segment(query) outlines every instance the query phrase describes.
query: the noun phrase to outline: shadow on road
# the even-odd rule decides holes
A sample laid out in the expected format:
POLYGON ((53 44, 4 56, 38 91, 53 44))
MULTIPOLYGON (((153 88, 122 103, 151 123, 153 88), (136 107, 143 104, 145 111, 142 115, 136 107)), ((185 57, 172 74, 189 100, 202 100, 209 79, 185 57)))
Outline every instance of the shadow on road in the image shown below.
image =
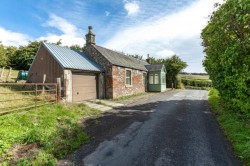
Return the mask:
MULTIPOLYGON (((218 124, 210 110, 207 100, 170 100, 168 101, 162 101, 150 102, 132 106, 125 106, 109 112, 104 113, 96 117, 89 118, 83 122, 84 130, 91 136, 92 140, 88 145, 84 145, 68 158, 76 164, 74 165, 83 165, 82 159, 90 154, 104 141, 110 141, 117 135, 121 133, 134 122, 142 122, 143 124, 154 119, 152 125, 158 124, 155 132, 161 135, 156 137, 155 137, 153 142, 157 144, 160 147, 168 147, 171 149, 175 149, 176 154, 170 154, 174 158, 180 155, 183 157, 183 161, 186 160, 184 152, 186 146, 190 146, 194 147, 200 144, 205 146, 204 141, 210 146, 212 154, 219 154, 215 156, 218 161, 222 160, 220 154, 224 154, 225 146, 228 150, 231 157, 233 153, 227 141, 223 135, 218 124), (180 145, 177 147, 174 145, 180 145), (198 143, 194 141, 195 139, 198 143)), ((154 154, 158 154, 157 157, 159 152, 155 150, 154 154)), ((199 148, 203 149, 200 145, 199 148)), ((140 139, 146 139, 145 137, 140 139)))

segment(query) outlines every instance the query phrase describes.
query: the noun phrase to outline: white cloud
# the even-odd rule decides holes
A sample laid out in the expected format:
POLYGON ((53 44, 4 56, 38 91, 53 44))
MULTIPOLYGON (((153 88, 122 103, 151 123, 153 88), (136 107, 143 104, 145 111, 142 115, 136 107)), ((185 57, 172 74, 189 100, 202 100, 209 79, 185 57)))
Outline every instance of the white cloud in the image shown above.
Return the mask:
POLYGON ((77 28, 77 27, 65 19, 58 16, 54 14, 50 14, 49 20, 44 24, 42 25, 55 28, 62 32, 60 35, 54 34, 49 33, 44 36, 39 37, 38 40, 48 40, 46 41, 55 43, 60 40, 61 40, 63 46, 69 46, 77 44, 78 45, 83 46, 85 42, 85 41, 82 36, 81 30, 77 28))
POLYGON ((176 54, 176 53, 170 50, 164 49, 162 50, 161 50, 155 53, 155 54, 158 58, 163 59, 169 57, 170 57, 176 54))
POLYGON ((75 44, 82 46, 84 45, 85 41, 83 38, 72 35, 68 35, 64 34, 60 35, 51 34, 47 34, 46 36, 39 37, 38 41, 39 40, 47 40, 49 42, 55 43, 59 41, 60 39, 61 41, 63 46, 68 46, 77 45, 75 44))
POLYGON ((77 30, 77 28, 72 24, 66 20, 60 17, 55 15, 56 14, 51 14, 49 15, 49 19, 44 25, 44 26, 53 27, 59 30, 65 34, 74 35, 76 34, 77 30))
POLYGON ((127 15, 130 16, 136 15, 139 11, 140 10, 140 6, 139 6, 138 2, 134 1, 128 2, 130 1, 123 1, 125 2, 124 5, 125 10, 127 11, 127 15))
POLYGON ((108 16, 110 15, 110 12, 109 11, 105 11, 105 15, 108 16))
POLYGON ((59 35, 57 34, 48 33, 36 39, 34 39, 28 35, 16 32, 13 32, 9 30, 3 29, 5 28, 0 27, 0 40, 3 44, 7 46, 11 45, 14 46, 27 45, 29 40, 30 41, 35 40, 41 41, 39 40, 48 40, 46 41, 55 43, 61 39, 62 45, 65 46, 69 46, 77 44, 81 46, 85 45, 85 41, 82 35, 81 30, 77 28, 77 27, 66 20, 53 14, 50 14, 49 20, 44 24, 42 24, 46 26, 55 28, 62 32, 63 33, 59 35))
POLYGON ((27 42, 31 39, 30 38, 27 34, 17 33, 19 32, 13 32, 9 30, 3 29, 5 28, 0 27, 0 42, 1 40, 3 44, 7 46, 14 46, 25 45, 29 43, 27 42))
MULTIPOLYGON (((145 55, 148 53, 158 58, 166 57, 173 53, 175 53, 187 61, 195 59, 189 53, 194 53, 200 57, 197 58, 197 62, 202 63, 201 60, 204 55, 203 55, 200 43, 200 35, 201 31, 205 26, 208 20, 208 16, 213 10, 213 6, 216 1, 204 0, 199 0, 188 6, 184 9, 176 13, 152 20, 145 20, 136 25, 133 25, 125 29, 122 29, 118 32, 109 40, 104 44, 106 47, 118 50, 122 50, 131 54, 140 54, 145 55), (199 43, 194 46, 191 42, 199 43), (181 55, 180 53, 186 53, 185 55, 181 55), (183 45, 177 44, 182 43, 183 45)), ((203 69, 199 69, 203 71, 203 69)))

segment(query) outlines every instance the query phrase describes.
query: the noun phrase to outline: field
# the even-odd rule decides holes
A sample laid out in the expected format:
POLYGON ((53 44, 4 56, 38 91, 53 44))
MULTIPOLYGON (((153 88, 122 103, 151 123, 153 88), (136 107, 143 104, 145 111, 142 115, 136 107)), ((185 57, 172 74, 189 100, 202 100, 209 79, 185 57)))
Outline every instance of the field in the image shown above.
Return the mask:
POLYGON ((179 74, 178 77, 179 77, 182 84, 183 87, 184 85, 184 88, 189 89, 198 89, 209 90, 212 86, 212 81, 210 80, 208 75, 189 75, 179 74))
POLYGON ((202 79, 209 80, 209 75, 193 75, 179 74, 178 76, 182 77, 180 78, 193 79, 202 79))

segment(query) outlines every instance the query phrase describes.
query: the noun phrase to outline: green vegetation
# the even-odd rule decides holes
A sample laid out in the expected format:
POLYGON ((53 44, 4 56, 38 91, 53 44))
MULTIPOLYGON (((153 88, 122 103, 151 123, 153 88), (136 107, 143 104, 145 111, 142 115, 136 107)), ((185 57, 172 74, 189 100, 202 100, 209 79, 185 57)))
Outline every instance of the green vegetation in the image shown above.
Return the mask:
POLYGON ((130 95, 118 97, 119 98, 109 99, 115 101, 116 101, 128 99, 132 97, 141 96, 146 94, 146 92, 141 92, 143 93, 138 93, 130 95))
MULTIPOLYGON (((11 67, 18 70, 28 70, 35 56, 40 44, 40 41, 31 41, 25 46, 16 47, 12 46, 4 46, 0 40, 0 67, 11 67)), ((69 48, 77 50, 83 50, 81 49, 83 48, 78 45, 73 45, 69 48)), ((59 42, 57 42, 53 44, 62 45, 61 40, 57 41, 59 42)))
POLYGON ((164 64, 166 69, 167 74, 166 81, 167 87, 171 88, 172 86, 172 82, 176 89, 176 87, 178 80, 177 81, 177 76, 181 71, 187 67, 187 66, 186 62, 183 61, 176 55, 173 56, 169 58, 163 59, 152 59, 152 64, 164 64))
POLYGON ((57 160, 70 153, 81 145, 89 142, 90 138, 84 131, 81 121, 84 117, 100 113, 99 111, 90 108, 82 104, 72 104, 64 105, 53 105, 45 106, 27 111, 0 116, 0 126, 1 124, 0 133, 0 165, 55 165, 57 160))
POLYGON ((213 85, 219 92, 227 110, 231 110, 237 112, 239 112, 244 116, 250 117, 250 47, 250 23, 250 5, 249 0, 228 0, 222 5, 216 3, 216 7, 220 7, 211 15, 208 25, 204 28, 202 32, 203 46, 205 47, 204 51, 206 56, 203 64, 213 83, 213 85))
POLYGON ((194 89, 205 90, 209 90, 212 86, 212 82, 209 78, 208 76, 204 75, 186 75, 180 74, 179 76, 183 85, 186 89, 194 89))
POLYGON ((240 114, 236 112, 228 110, 221 104, 221 97, 219 96, 219 92, 215 89, 211 89, 209 93, 209 101, 211 105, 211 106, 215 113, 217 117, 217 119, 224 131, 226 135, 232 143, 234 151, 235 151, 238 156, 246 165, 250 165, 250 121, 248 120, 240 114))

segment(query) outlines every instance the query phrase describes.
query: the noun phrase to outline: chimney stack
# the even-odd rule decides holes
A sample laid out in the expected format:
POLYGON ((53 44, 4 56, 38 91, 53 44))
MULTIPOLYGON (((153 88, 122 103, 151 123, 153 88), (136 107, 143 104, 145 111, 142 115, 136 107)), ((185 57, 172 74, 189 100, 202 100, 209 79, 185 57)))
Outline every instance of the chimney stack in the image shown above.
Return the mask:
POLYGON ((147 54, 147 57, 146 62, 150 64, 151 64, 151 57, 150 59, 149 54, 147 54))
POLYGON ((92 26, 88 26, 88 31, 89 29, 88 34, 84 35, 86 36, 86 45, 95 45, 95 35, 92 31, 92 26))

